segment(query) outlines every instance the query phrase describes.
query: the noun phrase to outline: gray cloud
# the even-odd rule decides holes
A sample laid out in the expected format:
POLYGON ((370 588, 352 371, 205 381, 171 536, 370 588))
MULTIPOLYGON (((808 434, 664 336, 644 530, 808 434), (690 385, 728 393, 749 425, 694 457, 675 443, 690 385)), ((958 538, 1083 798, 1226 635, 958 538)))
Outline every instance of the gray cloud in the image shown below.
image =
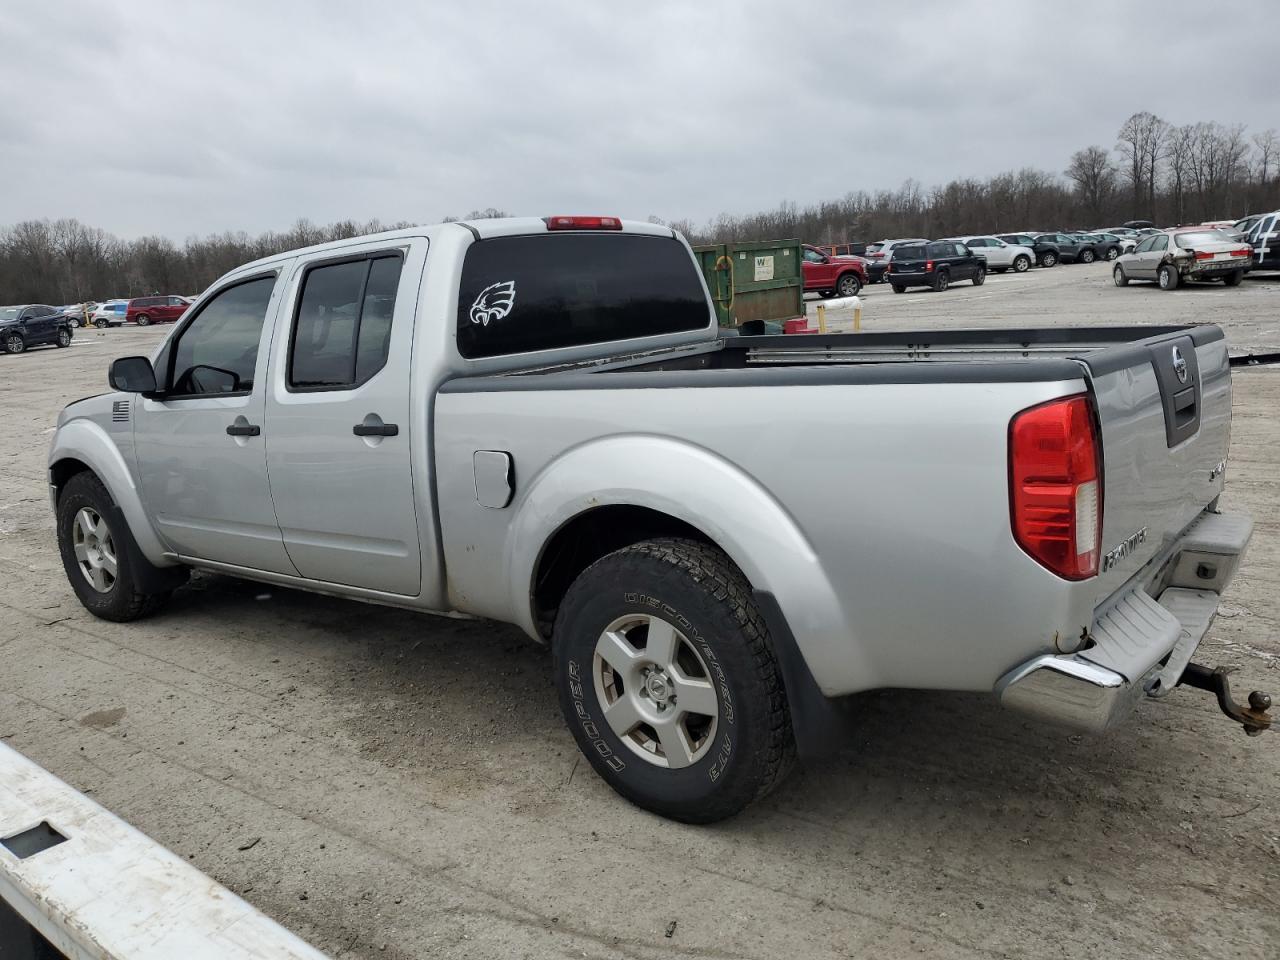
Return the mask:
POLYGON ((299 217, 429 221, 490 205, 521 213, 594 212, 696 219, 898 185, 909 176, 928 184, 1028 165, 1060 171, 1073 150, 1095 142, 1109 148, 1123 119, 1148 108, 1176 124, 1202 119, 1245 123, 1254 131, 1280 125, 1274 85, 1280 4, 1244 4, 1237 16, 1196 17, 1204 3, 1163 3, 1157 18, 1145 4, 1015 4, 984 0, 963 4, 712 4, 470 0, 466 3, 226 2, 199 7, 149 0, 105 4, 52 1, 9 6, 0 16, 5 96, 0 101, 0 222, 71 215, 127 236, 282 228, 299 217))

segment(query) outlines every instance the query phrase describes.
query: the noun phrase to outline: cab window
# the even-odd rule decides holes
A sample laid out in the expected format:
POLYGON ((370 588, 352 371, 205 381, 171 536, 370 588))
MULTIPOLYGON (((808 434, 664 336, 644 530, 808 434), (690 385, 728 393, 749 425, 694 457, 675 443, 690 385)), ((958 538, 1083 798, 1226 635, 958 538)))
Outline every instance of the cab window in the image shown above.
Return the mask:
POLYGON ((399 254, 385 254, 311 267, 304 276, 291 341, 288 384, 294 390, 323 390, 352 389, 367 381, 384 367, 388 357, 395 298, 403 261, 399 254))
POLYGON ((276 278, 275 274, 239 283, 217 293, 181 331, 174 346, 170 363, 169 396, 233 395, 251 392, 253 386, 259 343, 276 278))

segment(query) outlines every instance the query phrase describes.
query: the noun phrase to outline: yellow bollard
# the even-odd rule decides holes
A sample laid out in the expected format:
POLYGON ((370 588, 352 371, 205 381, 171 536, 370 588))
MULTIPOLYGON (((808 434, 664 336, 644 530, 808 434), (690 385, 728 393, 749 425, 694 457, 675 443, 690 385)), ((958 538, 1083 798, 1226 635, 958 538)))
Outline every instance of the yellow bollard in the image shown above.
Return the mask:
POLYGON ((817 304, 817 310, 818 328, 820 333, 825 334, 827 331, 826 326, 825 305, 821 304, 817 304))
POLYGON ((862 305, 859 298, 854 308, 853 325, 854 332, 860 332, 861 328, 862 305))

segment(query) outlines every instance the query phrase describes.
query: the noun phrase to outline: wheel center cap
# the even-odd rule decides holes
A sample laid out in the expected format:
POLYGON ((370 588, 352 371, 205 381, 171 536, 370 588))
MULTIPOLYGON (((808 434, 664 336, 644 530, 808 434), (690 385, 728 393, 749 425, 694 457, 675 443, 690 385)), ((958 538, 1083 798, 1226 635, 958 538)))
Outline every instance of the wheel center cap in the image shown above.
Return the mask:
POLYGON ((665 675, 656 672, 649 675, 645 682, 646 689, 650 697, 657 703, 665 703, 669 695, 669 683, 665 675))

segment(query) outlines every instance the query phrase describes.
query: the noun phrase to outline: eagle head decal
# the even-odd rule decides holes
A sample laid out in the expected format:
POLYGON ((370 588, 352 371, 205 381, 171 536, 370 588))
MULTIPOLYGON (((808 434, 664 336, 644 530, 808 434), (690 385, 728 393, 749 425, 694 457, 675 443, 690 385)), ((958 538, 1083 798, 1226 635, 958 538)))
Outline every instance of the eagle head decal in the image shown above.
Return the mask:
POLYGON ((501 281, 485 287, 479 294, 471 306, 469 314, 472 322, 486 326, 493 320, 500 320, 510 313, 514 305, 516 290, 514 281, 501 281))

